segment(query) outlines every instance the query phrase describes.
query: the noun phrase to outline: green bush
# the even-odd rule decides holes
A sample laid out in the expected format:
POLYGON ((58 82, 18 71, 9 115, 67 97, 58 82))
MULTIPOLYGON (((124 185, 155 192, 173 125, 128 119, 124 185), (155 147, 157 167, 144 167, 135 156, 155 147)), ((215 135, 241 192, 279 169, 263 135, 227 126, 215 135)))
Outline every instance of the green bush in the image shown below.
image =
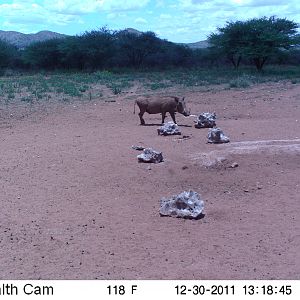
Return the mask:
POLYGON ((243 75, 231 80, 229 83, 230 88, 246 88, 252 85, 253 83, 253 79, 248 75, 243 75))

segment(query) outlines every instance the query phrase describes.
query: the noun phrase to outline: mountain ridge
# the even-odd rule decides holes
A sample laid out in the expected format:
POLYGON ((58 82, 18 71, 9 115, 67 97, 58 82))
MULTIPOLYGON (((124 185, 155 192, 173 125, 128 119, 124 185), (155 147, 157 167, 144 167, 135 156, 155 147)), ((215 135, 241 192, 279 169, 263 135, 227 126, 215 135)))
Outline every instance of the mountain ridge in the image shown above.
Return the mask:
MULTIPOLYGON (((35 42, 39 42, 51 39, 64 38, 70 36, 68 35, 59 33, 51 31, 46 30, 40 31, 36 33, 31 33, 27 34, 15 31, 6 31, 0 30, 0 39, 12 44, 21 49, 23 49, 35 42)), ((207 41, 207 40, 190 43, 174 43, 180 45, 184 45, 192 49, 206 48, 209 46, 207 41)), ((122 31, 139 35, 143 33, 133 28, 126 28, 122 31)))
POLYGON ((38 33, 33 33, 27 34, 15 31, 6 31, 0 30, 0 39, 14 45, 19 48, 25 48, 31 44, 35 42, 43 41, 51 39, 68 37, 67 36, 67 35, 54 32, 46 30, 37 32, 38 33))

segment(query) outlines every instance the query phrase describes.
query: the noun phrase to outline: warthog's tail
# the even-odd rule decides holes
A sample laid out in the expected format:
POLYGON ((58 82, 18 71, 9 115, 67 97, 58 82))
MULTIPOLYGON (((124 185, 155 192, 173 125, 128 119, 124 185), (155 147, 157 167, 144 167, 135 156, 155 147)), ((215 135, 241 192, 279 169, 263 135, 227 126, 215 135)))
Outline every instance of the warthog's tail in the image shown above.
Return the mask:
POLYGON ((134 103, 134 112, 133 112, 135 115, 135 110, 136 100, 134 103))

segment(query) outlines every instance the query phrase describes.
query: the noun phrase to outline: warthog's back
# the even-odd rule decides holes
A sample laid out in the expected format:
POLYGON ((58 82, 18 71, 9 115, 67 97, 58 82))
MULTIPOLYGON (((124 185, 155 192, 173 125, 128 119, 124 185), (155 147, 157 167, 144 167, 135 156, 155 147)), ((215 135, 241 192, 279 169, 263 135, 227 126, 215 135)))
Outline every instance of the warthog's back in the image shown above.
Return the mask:
POLYGON ((149 97, 144 97, 137 100, 137 103, 139 107, 145 109, 145 111, 149 113, 149 114, 153 114, 165 112, 175 112, 177 104, 176 99, 180 100, 176 97, 168 96, 157 97, 153 97, 147 96, 149 97))

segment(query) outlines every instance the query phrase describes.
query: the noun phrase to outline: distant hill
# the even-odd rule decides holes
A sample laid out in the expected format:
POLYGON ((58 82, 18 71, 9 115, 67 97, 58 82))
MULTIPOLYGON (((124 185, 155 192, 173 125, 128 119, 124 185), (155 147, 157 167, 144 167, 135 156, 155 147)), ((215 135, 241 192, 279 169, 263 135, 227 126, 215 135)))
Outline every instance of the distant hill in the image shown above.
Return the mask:
MULTIPOLYGON (((183 45, 187 46, 192 49, 199 49, 208 48, 209 46, 209 42, 208 44, 207 40, 203 40, 205 41, 201 41, 192 43, 176 43, 179 45, 183 45)), ((138 35, 142 34, 142 32, 137 30, 133 28, 127 28, 122 31, 126 32, 131 33, 138 35)))
POLYGON ((209 46, 209 44, 207 40, 203 40, 205 41, 201 41, 192 43, 180 43, 187 46, 192 49, 199 49, 208 48, 209 46))
MULTIPOLYGON (((207 40, 203 40, 205 41, 201 41, 192 43, 175 43, 179 45, 183 45, 187 46, 192 49, 199 49, 208 48, 209 46, 209 42, 208 44, 207 40)), ((127 28, 122 31, 126 32, 131 33, 138 35, 139 35, 143 32, 137 30, 133 28, 127 28)))
POLYGON ((4 31, 0 30, 0 39, 12 44, 18 47, 19 48, 24 48, 28 46, 32 43, 57 38, 63 38, 67 36, 67 35, 49 31, 41 31, 37 33, 33 34, 26 34, 14 31, 4 31))
MULTIPOLYGON (((14 31, 4 31, 0 30, 0 39, 12 44, 16 46, 21 49, 26 47, 35 42, 43 41, 56 38, 63 38, 68 36, 66 35, 50 31, 41 31, 37 33, 33 34, 26 34, 14 31)), ((192 49, 206 48, 209 46, 207 40, 191 43, 176 43, 178 44, 187 46, 192 49)), ((126 32, 131 33, 138 35, 142 34, 142 32, 137 30, 133 28, 127 28, 122 31, 126 32)))
POLYGON ((142 34, 142 32, 137 30, 133 28, 127 28, 121 31, 129 33, 131 34, 135 34, 138 35, 138 36, 142 34))

